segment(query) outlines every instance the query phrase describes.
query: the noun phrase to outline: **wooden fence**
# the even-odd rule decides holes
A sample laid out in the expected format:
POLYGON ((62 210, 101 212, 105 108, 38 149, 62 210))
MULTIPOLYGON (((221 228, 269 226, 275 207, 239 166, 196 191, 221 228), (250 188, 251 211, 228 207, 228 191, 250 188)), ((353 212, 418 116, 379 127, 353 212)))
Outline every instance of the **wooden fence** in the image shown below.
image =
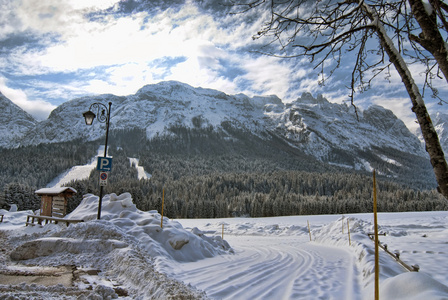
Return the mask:
POLYGON ((35 224, 35 220, 38 225, 42 225, 42 223, 46 224, 51 223, 58 224, 59 222, 64 223, 68 226, 75 223, 84 222, 83 220, 67 219, 58 218, 54 217, 43 216, 35 215, 28 215, 27 217, 26 226, 30 225, 34 226, 35 224))

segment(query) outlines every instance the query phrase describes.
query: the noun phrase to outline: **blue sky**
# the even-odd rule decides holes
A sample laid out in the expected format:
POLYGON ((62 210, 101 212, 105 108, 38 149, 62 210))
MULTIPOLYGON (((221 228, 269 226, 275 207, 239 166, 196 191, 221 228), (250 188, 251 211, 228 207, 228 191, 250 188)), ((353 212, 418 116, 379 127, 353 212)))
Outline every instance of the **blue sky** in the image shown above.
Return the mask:
MULTIPOLYGON (((0 92, 39 120, 45 119, 54 108, 67 100, 86 95, 109 93, 120 95, 134 94, 142 86, 166 80, 177 80, 196 87, 213 88, 229 94, 266 95, 275 94, 285 102, 290 102, 305 92, 324 95, 329 101, 340 103, 348 100, 349 91, 350 59, 330 78, 323 87, 318 85, 318 73, 306 58, 280 59, 255 53, 268 41, 252 39, 267 18, 263 13, 248 15, 228 14, 228 8, 216 0, 193 1, 97 0, 0 0, 0 92)), ((409 99, 399 78, 394 71, 389 81, 380 75, 375 81, 370 91, 355 96, 355 103, 362 109, 372 104, 378 104, 390 109, 411 128, 416 128, 409 99)), ((440 106, 427 92, 425 99, 432 114, 447 111, 447 105, 440 106)), ((420 65, 412 65, 411 69, 416 81, 423 82, 420 65)), ((438 85, 441 98, 448 99, 448 89, 442 80, 438 85)))

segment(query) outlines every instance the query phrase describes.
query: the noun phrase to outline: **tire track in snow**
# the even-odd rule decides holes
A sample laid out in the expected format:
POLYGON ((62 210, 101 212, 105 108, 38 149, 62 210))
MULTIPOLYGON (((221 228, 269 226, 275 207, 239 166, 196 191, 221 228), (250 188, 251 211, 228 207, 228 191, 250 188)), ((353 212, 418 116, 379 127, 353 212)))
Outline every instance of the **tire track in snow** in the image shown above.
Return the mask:
POLYGON ((235 251, 234 255, 220 256, 196 262, 182 264, 174 273, 186 283, 206 292, 211 299, 352 299, 356 293, 357 278, 354 263, 354 258, 350 253, 338 248, 328 247, 306 242, 302 237, 244 236, 226 236, 235 251))

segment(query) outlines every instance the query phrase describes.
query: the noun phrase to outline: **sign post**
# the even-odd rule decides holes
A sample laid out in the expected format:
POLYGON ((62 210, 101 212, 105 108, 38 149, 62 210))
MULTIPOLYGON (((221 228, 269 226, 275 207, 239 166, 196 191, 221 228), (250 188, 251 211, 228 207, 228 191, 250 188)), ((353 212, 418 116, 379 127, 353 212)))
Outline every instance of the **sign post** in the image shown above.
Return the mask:
POLYGON ((103 187, 108 185, 107 184, 109 173, 112 168, 112 158, 110 157, 106 157, 107 145, 105 149, 105 153, 104 157, 98 157, 97 166, 97 170, 100 171, 99 180, 100 191, 99 202, 97 219, 99 220, 101 217, 102 196, 103 194, 103 187))

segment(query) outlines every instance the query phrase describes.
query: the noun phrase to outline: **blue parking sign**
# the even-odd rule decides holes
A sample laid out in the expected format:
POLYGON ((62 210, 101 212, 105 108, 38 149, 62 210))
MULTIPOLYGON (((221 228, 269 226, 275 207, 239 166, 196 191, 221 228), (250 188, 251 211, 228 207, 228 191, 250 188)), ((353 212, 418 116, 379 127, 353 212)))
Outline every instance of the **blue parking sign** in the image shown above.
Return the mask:
POLYGON ((112 165, 112 158, 108 157, 98 157, 97 168, 97 170, 105 172, 107 172, 111 171, 112 165))

